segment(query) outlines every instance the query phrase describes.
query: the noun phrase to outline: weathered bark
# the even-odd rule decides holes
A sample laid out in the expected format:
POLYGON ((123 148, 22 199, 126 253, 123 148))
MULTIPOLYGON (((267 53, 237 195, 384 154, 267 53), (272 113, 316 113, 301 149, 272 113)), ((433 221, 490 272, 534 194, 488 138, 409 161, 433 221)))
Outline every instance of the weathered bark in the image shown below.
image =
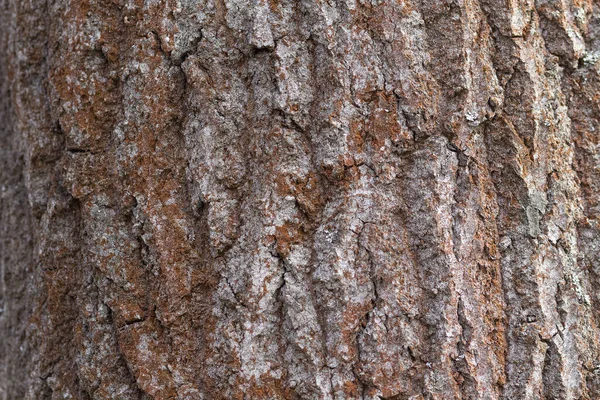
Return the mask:
POLYGON ((0 398, 5 399, 592 399, 600 398, 600 58, 600 3, 596 0, 137 0, 0 0, 0 398))

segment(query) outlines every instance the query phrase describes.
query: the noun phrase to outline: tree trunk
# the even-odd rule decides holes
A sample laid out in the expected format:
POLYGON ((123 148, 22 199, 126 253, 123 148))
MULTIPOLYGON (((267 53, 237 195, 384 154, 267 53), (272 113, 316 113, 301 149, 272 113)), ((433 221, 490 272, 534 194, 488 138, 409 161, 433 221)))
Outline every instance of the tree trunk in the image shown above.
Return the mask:
POLYGON ((0 399, 486 399, 600 399, 600 62, 600 1, 582 0, 0 0, 0 399))

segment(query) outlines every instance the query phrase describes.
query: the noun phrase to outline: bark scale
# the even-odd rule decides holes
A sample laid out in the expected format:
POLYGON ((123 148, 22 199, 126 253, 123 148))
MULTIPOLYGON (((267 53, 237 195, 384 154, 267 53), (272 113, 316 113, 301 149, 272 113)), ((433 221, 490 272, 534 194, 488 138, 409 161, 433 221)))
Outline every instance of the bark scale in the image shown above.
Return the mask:
POLYGON ((7 399, 596 399, 600 398, 600 6, 596 0, 300 0, 111 0, 0 0, 0 398, 7 399))

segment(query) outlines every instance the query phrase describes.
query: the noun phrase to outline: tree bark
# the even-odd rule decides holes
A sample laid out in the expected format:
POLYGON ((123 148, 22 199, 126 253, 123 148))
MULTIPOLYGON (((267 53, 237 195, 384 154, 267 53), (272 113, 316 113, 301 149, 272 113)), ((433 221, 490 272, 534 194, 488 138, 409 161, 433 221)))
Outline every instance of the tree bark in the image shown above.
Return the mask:
POLYGON ((0 0, 0 399, 6 399, 500 399, 600 399, 600 58, 600 2, 593 0, 0 0))

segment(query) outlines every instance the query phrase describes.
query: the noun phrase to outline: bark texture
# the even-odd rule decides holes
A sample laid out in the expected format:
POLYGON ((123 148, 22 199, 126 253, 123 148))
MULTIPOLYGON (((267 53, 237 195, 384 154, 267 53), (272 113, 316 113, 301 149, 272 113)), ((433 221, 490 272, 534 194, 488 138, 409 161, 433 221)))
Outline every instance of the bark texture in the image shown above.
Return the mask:
POLYGON ((0 399, 362 399, 366 400, 485 399, 600 399, 600 55, 600 1, 587 0, 0 0, 0 399))

